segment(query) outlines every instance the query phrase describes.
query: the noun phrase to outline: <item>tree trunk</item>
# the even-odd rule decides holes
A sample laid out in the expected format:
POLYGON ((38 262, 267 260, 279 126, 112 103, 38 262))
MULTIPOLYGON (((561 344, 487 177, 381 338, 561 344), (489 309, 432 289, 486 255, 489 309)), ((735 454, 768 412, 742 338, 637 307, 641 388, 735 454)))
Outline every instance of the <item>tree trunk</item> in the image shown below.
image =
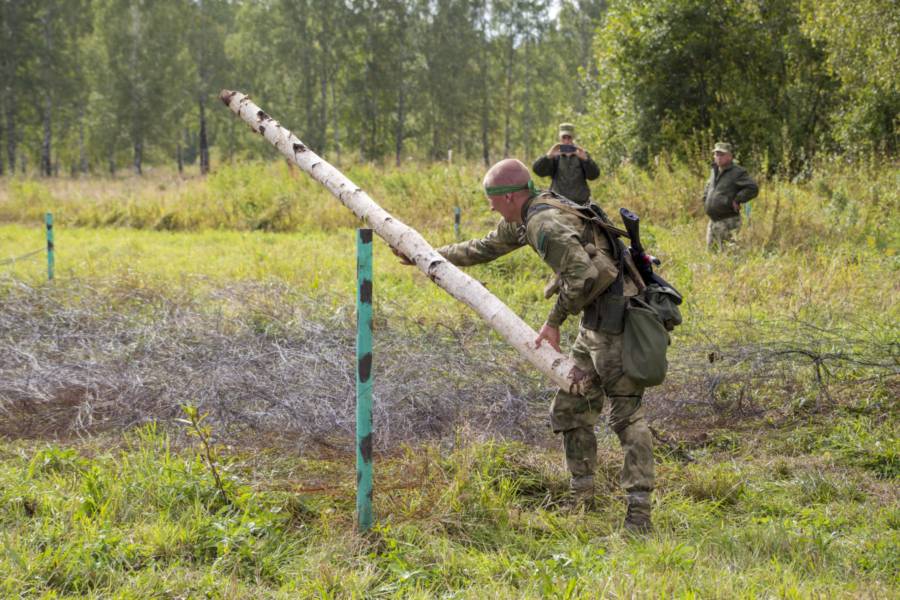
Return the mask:
MULTIPOLYGON (((44 96, 44 104, 42 114, 43 136, 41 145, 39 170, 42 175, 48 177, 53 176, 51 154, 52 132, 52 83, 43 90, 44 96)), ((53 43, 54 39, 51 30, 51 23, 54 17, 53 5, 51 2, 50 9, 41 19, 43 27, 43 37, 44 45, 43 52, 39 53, 38 65, 42 74, 48 76, 52 75, 52 69, 50 64, 53 53, 53 43)))
MULTIPOLYGON (((205 100, 202 94, 199 99, 199 117, 200 121, 199 136, 199 147, 200 169, 201 175, 207 175, 210 169, 208 141, 207 137, 205 113, 205 100)), ((183 165, 179 163, 179 173, 183 165)))
POLYGON ((52 103, 49 94, 45 98, 44 108, 42 117, 43 127, 43 137, 41 146, 40 167, 41 174, 48 177, 52 175, 51 147, 52 133, 51 113, 52 107, 52 103))
POLYGON ((335 88, 334 75, 332 75, 330 83, 331 96, 332 100, 332 112, 334 116, 333 131, 334 148, 337 164, 340 164, 341 158, 340 131, 340 108, 337 102, 337 97, 335 88))
POLYGON ((110 176, 115 176, 116 170, 116 166, 114 149, 110 148, 108 155, 108 169, 110 176))
POLYGON ((6 130, 7 152, 9 171, 11 175, 15 173, 16 161, 16 134, 14 109, 12 107, 13 101, 8 97, 5 99, 11 104, 6 107, 6 130))
MULTIPOLYGON (((4 165, 5 161, 3 159, 2 152, 0 152, 0 177, 4 176, 4 165)), ((4 130, 2 123, 0 123, 0 146, 2 146, 2 142, 4 130)))
MULTIPOLYGON (((523 112, 522 121, 522 134, 524 146, 524 154, 529 160, 533 156, 532 151, 532 131, 531 86, 532 78, 526 76, 525 81, 525 87, 523 112)), ((524 65, 531 65, 531 39, 529 35, 525 42, 525 54, 524 65)))
POLYGON ((487 53, 483 50, 487 42, 482 29, 482 34, 480 60, 481 81, 480 98, 481 102, 480 109, 480 121, 482 153, 483 162, 486 168, 490 166, 490 152, 489 129, 490 125, 489 104, 489 69, 487 53))
POLYGON ((512 100, 512 77, 514 50, 513 41, 511 35, 508 50, 508 57, 505 72, 506 81, 505 116, 504 139, 504 157, 507 158, 510 156, 511 144, 511 114, 512 108, 511 104, 512 100))
POLYGON ((327 147, 327 132, 328 116, 327 109, 328 83, 327 70, 324 66, 320 72, 320 100, 319 125, 321 144, 320 151, 324 153, 327 147))
POLYGON ((184 163, 183 158, 182 145, 180 141, 178 141, 176 147, 176 158, 177 168, 179 175, 183 175, 183 171, 184 163))
POLYGON ((84 122, 84 109, 82 105, 79 115, 79 170, 82 175, 87 174, 88 166, 85 143, 84 122))
POLYGON ((401 166, 403 145, 405 132, 404 133, 405 116, 405 82, 401 80, 398 92, 397 119, 396 138, 395 144, 396 164, 397 168, 401 166))
POLYGON ((133 164, 134 170, 136 175, 142 175, 142 171, 143 145, 141 141, 134 142, 134 159, 133 164))
POLYGON ((411 260, 434 282, 454 297, 471 307, 496 331, 536 367, 562 388, 578 392, 583 391, 575 386, 569 377, 575 362, 546 345, 537 350, 532 344, 537 334, 504 304, 478 282, 447 261, 433 249, 421 235, 386 212, 363 191, 331 165, 315 154, 299 139, 264 112, 243 93, 223 90, 219 96, 225 104, 251 126, 254 131, 261 134, 290 160, 322 184, 346 206, 373 228, 377 234, 411 260))

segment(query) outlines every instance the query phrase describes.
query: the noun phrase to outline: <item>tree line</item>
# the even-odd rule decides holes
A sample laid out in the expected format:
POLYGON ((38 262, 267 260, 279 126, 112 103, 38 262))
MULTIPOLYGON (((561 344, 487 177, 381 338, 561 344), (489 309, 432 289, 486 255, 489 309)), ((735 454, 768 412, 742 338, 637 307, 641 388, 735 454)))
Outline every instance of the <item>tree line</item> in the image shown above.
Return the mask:
POLYGON ((663 152, 689 157, 716 138, 727 138, 764 168, 797 171, 818 155, 872 152, 897 155, 900 106, 900 7, 892 0, 864 0, 851 4, 827 0, 0 0, 0 173, 35 170, 47 176, 118 170, 128 166, 140 174, 147 164, 197 165, 202 174, 209 170, 211 153, 222 159, 266 153, 227 112, 211 105, 222 87, 246 91, 319 153, 339 162, 342 157, 400 163, 408 158, 444 160, 450 156, 488 163, 507 154, 532 159, 552 143, 558 121, 574 121, 591 150, 608 165, 626 159, 646 163, 663 152))

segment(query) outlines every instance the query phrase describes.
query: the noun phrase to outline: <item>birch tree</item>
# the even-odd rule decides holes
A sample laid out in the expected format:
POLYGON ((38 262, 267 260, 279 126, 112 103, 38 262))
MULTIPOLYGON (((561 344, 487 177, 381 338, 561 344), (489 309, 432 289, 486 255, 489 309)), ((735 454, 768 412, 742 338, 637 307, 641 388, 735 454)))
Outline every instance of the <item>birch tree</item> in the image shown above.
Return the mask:
POLYGON ((227 68, 227 61, 225 51, 225 32, 229 15, 228 3, 224 0, 197 0, 187 5, 189 20, 191 25, 187 33, 187 41, 193 67, 192 78, 192 101, 196 103, 198 120, 199 168, 202 175, 208 174, 210 168, 208 125, 206 113, 207 102, 217 87, 216 82, 227 68))
POLYGON ((550 348, 547 344, 535 349, 533 342, 538 334, 480 283, 447 261, 431 247, 419 233, 390 215, 362 190, 331 165, 313 152, 298 138, 263 111, 243 93, 223 89, 220 96, 223 102, 249 125, 253 131, 262 135, 288 159, 323 185, 389 244, 405 255, 437 285, 474 310, 498 333, 536 367, 560 387, 579 393, 583 391, 579 382, 573 381, 574 361, 550 348))

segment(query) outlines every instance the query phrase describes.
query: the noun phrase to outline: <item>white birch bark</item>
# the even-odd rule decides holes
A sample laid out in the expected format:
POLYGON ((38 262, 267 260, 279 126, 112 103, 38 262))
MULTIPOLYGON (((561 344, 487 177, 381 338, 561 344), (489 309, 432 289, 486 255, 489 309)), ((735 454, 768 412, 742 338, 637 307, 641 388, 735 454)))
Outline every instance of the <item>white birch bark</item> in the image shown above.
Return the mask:
POLYGON ((230 109, 248 123, 253 131, 262 135, 291 161, 323 185, 389 244, 408 257, 435 283, 455 298, 472 308, 496 331, 538 369, 563 389, 580 392, 580 386, 574 385, 570 376, 574 363, 572 359, 555 351, 545 343, 537 350, 533 343, 538 334, 482 285, 446 260, 416 231, 393 217, 372 200, 368 195, 334 167, 305 146, 303 142, 267 114, 244 94, 236 91, 223 90, 219 96, 230 109))

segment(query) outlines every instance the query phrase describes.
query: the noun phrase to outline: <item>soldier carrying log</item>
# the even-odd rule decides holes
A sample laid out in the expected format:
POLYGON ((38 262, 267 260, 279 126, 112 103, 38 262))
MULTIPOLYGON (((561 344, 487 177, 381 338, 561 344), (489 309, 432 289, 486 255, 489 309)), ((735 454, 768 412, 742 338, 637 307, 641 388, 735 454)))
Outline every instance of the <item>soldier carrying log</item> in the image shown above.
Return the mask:
POLYGON ((536 346, 546 343, 559 351, 561 325, 569 317, 581 314, 581 326, 571 354, 580 378, 589 382, 585 396, 559 389, 550 409, 550 422, 554 433, 562 433, 567 467, 571 475, 570 490, 574 504, 588 508, 594 503, 594 474, 597 464, 597 442, 594 431, 606 398, 610 403, 609 425, 619 438, 625 456, 620 482, 627 494, 627 514, 624 525, 629 531, 644 532, 651 530, 651 494, 654 487, 654 462, 651 432, 646 421, 641 401, 645 385, 626 374, 623 369, 623 326, 625 306, 644 286, 630 255, 616 237, 604 233, 602 228, 588 226, 574 203, 556 194, 535 189, 526 166, 516 159, 506 159, 494 165, 484 177, 483 184, 492 209, 503 217, 495 230, 483 238, 441 247, 437 251, 455 265, 470 265, 490 261, 523 245, 529 245, 560 278, 559 295, 535 341, 536 346))

